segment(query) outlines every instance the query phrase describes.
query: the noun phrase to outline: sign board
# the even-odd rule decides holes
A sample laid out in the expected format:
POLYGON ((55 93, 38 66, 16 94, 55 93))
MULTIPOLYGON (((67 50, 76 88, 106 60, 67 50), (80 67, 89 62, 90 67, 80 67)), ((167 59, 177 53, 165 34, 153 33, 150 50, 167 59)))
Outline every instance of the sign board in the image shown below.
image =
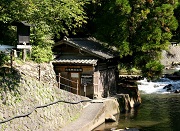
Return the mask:
POLYGON ((79 73, 71 73, 71 77, 74 78, 79 78, 79 73))
POLYGON ((17 49, 29 49, 29 50, 33 47, 30 45, 17 45, 17 49))
POLYGON ((82 75, 81 78, 81 84, 92 84, 93 83, 93 79, 92 75, 82 75))
POLYGON ((65 68, 65 71, 68 72, 82 72, 83 71, 82 68, 65 68))

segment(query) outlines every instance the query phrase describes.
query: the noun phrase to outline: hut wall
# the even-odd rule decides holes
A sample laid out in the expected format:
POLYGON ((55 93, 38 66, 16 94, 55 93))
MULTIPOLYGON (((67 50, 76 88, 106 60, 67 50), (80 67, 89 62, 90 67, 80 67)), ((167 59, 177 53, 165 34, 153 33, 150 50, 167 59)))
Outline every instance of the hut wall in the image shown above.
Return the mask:
POLYGON ((103 92, 102 96, 105 97, 111 96, 115 94, 116 93, 116 89, 117 81, 116 83, 117 77, 117 73, 116 68, 111 68, 109 69, 100 71, 100 80, 102 84, 103 88, 103 92))
MULTIPOLYGON (((89 65, 67 65, 69 66, 63 65, 54 65, 54 69, 57 75, 57 81, 59 81, 58 78, 58 74, 60 73, 62 77, 66 78, 73 81, 78 81, 78 91, 79 90, 78 94, 83 96, 85 95, 89 97, 93 97, 93 66, 89 65), (86 92, 85 94, 84 90, 86 86, 86 92), (78 69, 82 69, 81 71, 79 70, 78 72, 78 69), (75 69, 73 70, 71 72, 71 69, 75 69)), ((61 84, 62 83, 60 88, 75 93, 76 90, 73 90, 62 85, 66 85, 71 86, 74 88, 76 88, 77 86, 77 84, 73 84, 73 82, 71 82, 62 78, 60 80, 61 84)))
POLYGON ((97 65, 95 70, 98 71, 99 71, 100 75, 99 74, 100 79, 99 86, 99 90, 103 90, 101 94, 102 97, 114 96, 112 95, 116 94, 117 89, 116 85, 117 86, 118 73, 117 68, 117 60, 115 59, 109 59, 107 60, 99 61, 98 65, 97 65))

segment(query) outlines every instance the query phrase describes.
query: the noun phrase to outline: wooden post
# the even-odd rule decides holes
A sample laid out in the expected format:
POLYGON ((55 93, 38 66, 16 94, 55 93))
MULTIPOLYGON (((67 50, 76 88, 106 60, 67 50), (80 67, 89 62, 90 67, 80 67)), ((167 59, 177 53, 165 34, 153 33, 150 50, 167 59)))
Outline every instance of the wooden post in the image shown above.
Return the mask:
POLYGON ((11 74, 12 72, 13 60, 13 51, 12 49, 10 54, 11 62, 11 74))
POLYGON ((38 67, 39 67, 39 71, 38 69, 39 73, 38 71, 39 75, 39 81, 41 81, 41 70, 40 63, 38 67))
POLYGON ((23 49, 22 57, 24 62, 25 62, 26 58, 26 49, 23 49))
POLYGON ((60 89, 60 82, 61 74, 59 72, 58 77, 58 86, 60 89))
POLYGON ((84 87, 84 95, 86 98, 86 92, 87 84, 85 82, 84 87))
POLYGON ((77 81, 77 96, 78 94, 78 79, 77 81))

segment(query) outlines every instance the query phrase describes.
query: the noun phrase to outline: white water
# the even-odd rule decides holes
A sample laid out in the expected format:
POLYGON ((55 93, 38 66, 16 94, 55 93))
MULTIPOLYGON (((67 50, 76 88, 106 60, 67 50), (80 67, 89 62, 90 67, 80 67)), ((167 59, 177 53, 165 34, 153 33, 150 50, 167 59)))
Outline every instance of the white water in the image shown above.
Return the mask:
POLYGON ((177 81, 176 79, 176 81, 168 79, 169 78, 161 78, 159 81, 155 82, 148 82, 147 79, 137 81, 138 83, 138 89, 144 93, 148 94, 155 93, 161 93, 159 94, 170 93, 177 91, 175 90, 180 90, 180 80, 177 81), (167 91, 167 87, 166 89, 162 89, 166 86, 169 85, 169 84, 173 85, 169 88, 171 89, 167 91))

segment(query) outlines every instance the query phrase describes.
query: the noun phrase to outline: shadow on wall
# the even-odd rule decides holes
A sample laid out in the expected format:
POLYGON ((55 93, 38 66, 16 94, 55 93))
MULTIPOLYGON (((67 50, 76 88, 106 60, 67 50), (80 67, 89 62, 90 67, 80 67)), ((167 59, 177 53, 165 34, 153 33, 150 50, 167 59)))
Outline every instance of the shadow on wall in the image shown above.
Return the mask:
POLYGON ((117 78, 116 74, 116 70, 114 69, 107 69, 109 70, 100 71, 100 75, 101 75, 100 77, 102 84, 104 88, 103 97, 106 97, 113 96, 117 93, 116 90, 117 90, 116 87, 117 86, 116 82, 117 84, 116 79, 117 81, 116 76, 117 78))
POLYGON ((18 86, 19 85, 21 76, 20 76, 19 72, 14 69, 12 69, 9 67, 1 67, 0 70, 0 97, 2 101, 3 104, 6 104, 7 98, 7 92, 11 92, 13 96, 15 96, 19 95, 18 86))

